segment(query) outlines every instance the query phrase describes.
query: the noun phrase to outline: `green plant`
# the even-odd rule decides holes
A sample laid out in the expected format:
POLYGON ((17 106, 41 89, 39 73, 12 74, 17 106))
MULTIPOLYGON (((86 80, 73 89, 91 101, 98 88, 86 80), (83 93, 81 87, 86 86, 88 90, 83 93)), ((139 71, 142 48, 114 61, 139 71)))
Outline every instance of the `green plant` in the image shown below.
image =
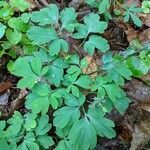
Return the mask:
POLYGON ((47 149, 50 146, 54 143, 51 137, 47 135, 47 133, 51 128, 51 124, 47 123, 49 122, 49 117, 46 115, 38 116, 35 114, 28 114, 28 113, 24 116, 23 116, 18 112, 16 111, 12 117, 7 122, 5 121, 0 121, 0 144, 1 148, 5 149, 6 150, 10 150, 8 149, 14 150, 18 149, 19 150, 33 150, 33 149, 37 150, 43 148, 47 149), (19 146, 17 146, 18 144, 19 142, 19 146))
MULTIPOLYGON (((143 10, 143 6, 148 7, 148 2, 143 2, 143 4, 142 8, 136 8, 138 7, 134 4, 131 4, 131 6, 126 5, 122 4, 116 0, 112 1, 108 0, 85 0, 85 2, 89 5, 93 7, 98 8, 99 15, 100 14, 104 15, 106 21, 109 21, 107 20, 112 19, 112 16, 109 10, 110 8, 111 10, 111 6, 115 8, 117 4, 119 8, 117 8, 113 10, 115 15, 120 16, 122 15, 125 22, 129 22, 131 19, 135 25, 139 27, 143 26, 142 25, 142 21, 139 18, 137 14, 138 13, 142 12, 143 10)), ((146 10, 148 11, 147 8, 146 10)))
POLYGON ((86 3, 91 6, 97 8, 98 8, 98 10, 99 14, 103 14, 105 18, 105 20, 109 21, 107 20, 112 19, 112 17, 109 10, 111 8, 111 4, 110 0, 85 0, 85 4, 86 3))
MULTIPOLYGON (((17 85, 18 88, 28 88, 30 91, 29 95, 26 97, 25 106, 27 113, 22 115, 18 112, 15 112, 13 117, 6 122, 1 120, 0 125, 1 135, 0 140, 0 146, 7 147, 13 149, 28 150, 32 149, 36 150, 41 149, 55 148, 57 150, 86 150, 95 148, 97 140, 97 136, 112 138, 116 136, 114 128, 115 126, 114 122, 106 117, 106 114, 111 112, 115 108, 119 113, 123 114, 129 105, 130 102, 122 88, 125 80, 130 80, 131 76, 134 75, 134 70, 130 63, 130 59, 134 60, 135 57, 140 57, 140 62, 145 62, 145 64, 149 61, 144 59, 147 54, 142 54, 142 49, 132 44, 129 49, 122 54, 113 55, 109 50, 109 45, 107 40, 101 37, 101 35, 107 27, 108 23, 100 20, 99 14, 91 13, 85 16, 81 22, 78 22, 77 18, 77 14, 73 8, 66 8, 60 12, 57 6, 52 4, 47 7, 35 12, 22 14, 21 19, 25 24, 29 26, 25 35, 30 42, 31 46, 36 47, 39 49, 31 55, 23 56, 19 57, 14 63, 11 62, 9 66, 11 73, 21 78, 20 79, 17 85), (76 54, 71 53, 69 45, 67 41, 68 38, 79 39, 83 42, 74 50, 77 51, 82 47, 87 54, 88 55, 93 55, 95 51, 103 55, 101 60, 102 66, 97 67, 96 76, 92 76, 95 72, 87 73, 84 70, 88 68, 90 63, 86 57, 80 57, 76 54), (140 53, 140 56, 133 56, 140 53)), ((148 66, 143 73, 144 74, 148 72, 148 66)), ((137 68, 141 71, 142 68, 137 68)))
POLYGON ((143 12, 148 14, 149 12, 150 14, 150 1, 146 0, 144 0, 142 3, 143 12))
POLYGON ((131 7, 128 6, 124 7, 126 11, 125 10, 124 17, 124 21, 127 22, 128 22, 130 18, 131 18, 135 25, 139 27, 141 27, 143 23, 142 22, 137 15, 134 14, 137 13, 144 11, 143 10, 142 8, 137 8, 136 5, 132 4, 134 5, 129 6, 131 7))
POLYGON ((19 11, 23 12, 29 7, 29 3, 23 0, 10 0, 10 2, 8 3, 4 1, 0 1, 0 22, 1 20, 0 27, 0 38, 2 41, 1 40, 0 53, 0 57, 6 54, 12 57, 12 58, 16 58, 16 55, 18 55, 18 53, 22 53, 22 52, 29 55, 30 53, 31 55, 33 51, 36 51, 36 46, 33 46, 30 41, 27 37, 26 34, 26 32, 30 27, 31 26, 24 21, 22 16, 16 17, 14 17, 15 12, 19 10, 19 11))

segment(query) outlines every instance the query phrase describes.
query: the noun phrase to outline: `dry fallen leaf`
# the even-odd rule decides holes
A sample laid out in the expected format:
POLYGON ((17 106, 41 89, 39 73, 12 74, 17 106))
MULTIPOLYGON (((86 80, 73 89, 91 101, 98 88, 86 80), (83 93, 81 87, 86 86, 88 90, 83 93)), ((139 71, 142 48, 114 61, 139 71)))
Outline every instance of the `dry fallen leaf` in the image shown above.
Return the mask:
POLYGON ((143 102, 139 104, 138 103, 138 108, 139 108, 148 112, 150 112, 150 99, 148 100, 143 102))
POLYGON ((28 93, 29 92, 25 89, 22 89, 19 94, 18 98, 17 98, 14 100, 12 102, 10 106, 10 110, 9 114, 12 115, 15 110, 17 110, 22 107, 24 103, 25 97, 28 93))
POLYGON ((8 104, 9 94, 10 96, 9 91, 6 92, 0 95, 0 105, 2 106, 6 106, 8 104))
POLYGON ((87 61, 88 63, 88 67, 82 69, 82 71, 85 75, 86 74, 90 75, 91 78, 95 78, 97 75, 97 64, 96 60, 92 57, 90 56, 86 56, 87 61))
POLYGON ((139 34, 139 38, 142 44, 143 43, 149 43, 150 41, 150 28, 149 28, 145 30, 139 34))
POLYGON ((135 30, 129 25, 128 24, 127 30, 126 28, 125 32, 127 36, 128 42, 134 41, 133 40, 138 38, 138 36, 139 32, 135 30))
POLYGON ((136 4, 136 6, 140 6, 140 1, 138 0, 126 0, 124 4, 130 6, 133 4, 136 4))
POLYGON ((141 15, 140 13, 140 17, 143 23, 144 24, 149 27, 150 27, 150 14, 146 14, 142 13, 141 15))
POLYGON ((133 138, 131 144, 130 150, 137 150, 138 148, 143 149, 145 144, 147 144, 150 140, 150 119, 148 119, 144 121, 141 121, 141 123, 135 126, 135 130, 133 134, 133 138))
POLYGON ((1 93, 6 90, 10 88, 10 86, 11 88, 13 84, 10 82, 6 82, 8 81, 0 83, 0 93, 1 93))

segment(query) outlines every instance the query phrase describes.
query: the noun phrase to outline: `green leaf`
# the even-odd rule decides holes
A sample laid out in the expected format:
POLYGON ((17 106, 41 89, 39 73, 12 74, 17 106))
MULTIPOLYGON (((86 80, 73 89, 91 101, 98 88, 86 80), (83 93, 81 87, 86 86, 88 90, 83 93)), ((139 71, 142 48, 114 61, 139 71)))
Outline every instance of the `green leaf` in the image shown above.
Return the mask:
POLYGON ((124 97, 120 98, 115 101, 113 101, 113 104, 115 108, 119 111, 119 113, 123 115, 128 107, 129 107, 130 100, 128 98, 124 97))
POLYGON ((7 138, 14 138, 19 135, 20 132, 22 128, 23 123, 23 119, 21 114, 20 113, 20 112, 15 111, 13 115, 14 116, 10 118, 7 122, 9 124, 10 124, 8 128, 7 129, 7 138))
POLYGON ((54 4, 50 4, 48 7, 44 8, 39 11, 33 12, 32 15, 31 19, 34 23, 35 22, 39 23, 39 25, 44 26, 44 25, 57 23, 59 18, 59 12, 58 7, 54 4))
POLYGON ((85 57, 81 60, 80 65, 81 66, 79 67, 84 68, 88 67, 88 61, 86 57, 85 57))
POLYGON ((51 83, 57 85, 55 86, 59 86, 62 80, 63 80, 63 76, 64 72, 63 69, 57 67, 53 65, 50 67, 50 70, 49 79, 51 83))
POLYGON ((5 30, 7 27, 1 23, 0 24, 0 39, 4 36, 5 32, 5 30))
POLYGON ((37 124, 36 121, 37 115, 30 113, 28 113, 24 116, 26 117, 25 120, 24 126, 27 131, 30 131, 35 128, 37 124))
POLYGON ((7 29, 6 32, 6 36, 10 43, 14 45, 18 44, 21 40, 22 36, 22 33, 18 31, 15 29, 16 30, 7 29))
POLYGON ((67 106, 63 107, 59 109, 56 111, 55 110, 54 117, 55 117, 53 121, 54 126, 59 127, 61 129, 65 127, 66 126, 72 125, 74 123, 78 120, 80 116, 80 112, 78 107, 70 107, 67 106))
POLYGON ((71 107, 82 106, 84 104, 85 100, 85 96, 83 94, 79 93, 80 94, 78 98, 77 98, 73 95, 68 93, 64 96, 65 100, 65 104, 71 107))
POLYGON ((36 84, 32 90, 37 94, 40 96, 41 96, 45 97, 50 95, 51 93, 51 89, 49 85, 47 83, 39 82, 40 83, 36 84))
POLYGON ((148 66, 138 58, 136 57, 132 57, 127 60, 127 65, 128 63, 129 68, 131 71, 133 75, 133 76, 138 77, 140 77, 145 74, 148 73, 149 67, 150 66, 148 66))
POLYGON ((34 68, 33 70, 33 67, 32 70, 29 63, 25 58, 20 58, 16 60, 13 65, 12 73, 17 76, 22 77, 24 78, 20 80, 17 85, 19 86, 17 87, 23 88, 27 88, 25 87, 31 88, 37 83, 38 77, 38 76, 32 71, 36 71, 38 71, 39 68, 40 68, 40 64, 38 62, 39 67, 38 69, 37 66, 35 63, 37 63, 38 59, 34 60, 36 59, 32 59, 35 61, 33 63, 32 61, 32 66, 33 66, 34 63, 34 68))
MULTIPOLYGON (((80 72, 81 72, 79 67, 75 65, 71 65, 70 68, 67 69, 67 73, 69 74, 73 74, 77 72, 80 72)), ((80 74, 81 73, 79 73, 79 74, 80 74)))
POLYGON ((121 98, 121 89, 119 88, 120 87, 114 84, 105 84, 107 85, 102 85, 105 89, 106 92, 108 96, 112 101, 116 101, 116 98, 121 98))
POLYGON ((80 149, 85 150, 90 149, 94 149, 95 145, 96 147, 97 136, 96 138, 96 133, 93 126, 91 124, 88 120, 88 119, 84 117, 83 119, 79 120, 74 124, 69 133, 69 140, 71 144, 72 144, 75 149, 80 149))
POLYGON ((97 109, 89 108, 88 112, 88 116, 90 120, 91 125, 93 126, 97 134, 102 137, 112 138, 116 136, 116 134, 114 130, 113 129, 113 128, 115 125, 112 121, 100 115, 102 113, 98 110, 100 109, 97 109))
POLYGON ((24 23, 28 23, 31 17, 31 13, 24 13, 22 14, 21 14, 20 18, 24 23))
POLYGON ((1 148, 5 150, 9 150, 9 146, 7 142, 8 141, 2 140, 0 140, 0 144, 1 148))
POLYGON ((99 0, 98 2, 94 0, 85 0, 85 4, 86 3, 91 6, 97 8, 99 7, 99 0))
POLYGON ((128 11, 124 13, 124 21, 127 22, 128 22, 130 17, 130 13, 128 11))
POLYGON ((115 68, 115 71, 120 75, 126 79, 128 80, 132 79, 130 78, 132 75, 132 73, 128 67, 128 64, 127 66, 126 61, 122 63, 115 68))
POLYGON ((7 2, 3 1, 0 1, 1 2, 0 7, 1 7, 0 12, 0 18, 2 18, 2 20, 8 20, 11 16, 12 15, 14 14, 14 11, 7 2))
POLYGON ((79 97, 80 92, 78 88, 76 86, 72 85, 71 88, 72 94, 77 97, 79 97))
POLYGON ((91 78, 87 75, 85 75, 81 76, 77 81, 76 80, 74 84, 78 85, 78 86, 83 88, 86 89, 90 89, 91 84, 92 82, 91 78))
POLYGON ((27 35, 29 39, 33 41, 33 44, 35 44, 39 45, 47 43, 55 39, 57 39, 57 35, 56 31, 52 28, 47 28, 35 26, 31 27, 27 32, 27 35))
POLYGON ((65 140, 61 140, 58 144, 56 148, 54 149, 59 150, 74 150, 72 146, 69 142, 70 141, 65 140))
POLYGON ((9 19, 8 24, 11 28, 24 32, 26 32, 28 30, 29 26, 30 25, 28 25, 21 20, 21 18, 17 17, 19 18, 11 17, 13 18, 9 19))
POLYGON ((108 52, 104 54, 102 58, 103 64, 105 64, 111 62, 112 62, 112 54, 109 50, 108 52))
POLYGON ((51 56, 58 55, 58 53, 59 53, 61 48, 61 44, 59 39, 55 39, 57 40, 54 40, 50 43, 49 50, 51 56))
POLYGON ((139 18, 139 17, 132 13, 130 13, 132 19, 135 25, 138 25, 136 26, 141 27, 143 23, 142 22, 139 18))
POLYGON ((46 134, 51 128, 51 124, 49 124, 49 116, 45 114, 46 115, 42 115, 38 120, 37 126, 35 130, 36 136, 42 136, 46 134))
POLYGON ((84 22, 86 25, 88 29, 88 33, 87 34, 91 33, 89 32, 98 33, 103 33, 104 31, 107 27, 107 23, 103 21, 99 21, 100 18, 98 14, 90 13, 90 14, 84 17, 84 22))
POLYGON ((0 132, 3 131, 6 125, 6 122, 4 121, 0 121, 0 132))
POLYGON ((108 48, 110 48, 107 40, 101 37, 96 35, 92 35, 92 37, 91 35, 89 39, 86 43, 85 41, 84 48, 85 52, 86 51, 91 55, 93 55, 94 51, 95 47, 96 48, 102 52, 104 52, 108 50, 110 49, 108 48))
MULTIPOLYGON (((121 98, 122 96, 122 91, 120 87, 116 84, 112 83, 108 83, 112 80, 106 76, 102 77, 103 76, 98 76, 96 80, 95 87, 94 86, 93 91, 95 91, 97 89, 101 90, 97 92, 100 93, 98 92, 105 94, 106 91, 106 93, 108 96, 112 101, 116 101, 117 98, 121 98), (102 90, 105 90, 105 92, 104 91, 102 90)), ((104 97, 104 95, 100 95, 103 97, 104 97)))
POLYGON ((13 72, 12 73, 17 76, 22 77, 31 76, 35 76, 33 71, 32 70, 28 61, 24 58, 18 58, 14 63, 13 68, 13 72))
POLYGON ((42 147, 46 149, 47 149, 54 144, 54 143, 51 137, 49 136, 44 136, 46 135, 42 136, 39 136, 37 139, 42 147))
POLYGON ((82 24, 78 24, 76 28, 75 28, 77 32, 76 31, 73 35, 73 38, 78 39, 82 39, 86 37, 88 32, 88 29, 86 25, 82 24))
POLYGON ((69 32, 73 32, 74 30, 75 25, 76 21, 77 14, 75 12, 74 8, 66 8, 61 12, 60 16, 62 24, 62 28, 64 28, 69 32))
POLYGON ((27 141, 26 144, 26 145, 28 148, 28 150, 34 150, 32 149, 36 150, 39 150, 39 145, 36 143, 31 141, 27 141))
POLYGON ((27 132, 26 136, 24 137, 24 141, 19 145, 17 149, 20 150, 34 150, 32 149, 36 150, 39 150, 39 146, 36 142, 35 144, 35 136, 33 132, 27 132))
POLYGON ((25 102, 26 108, 27 108, 33 111, 31 112, 36 114, 40 112, 43 114, 46 114, 49 108, 49 100, 48 96, 41 96, 37 94, 33 93, 32 93, 27 96, 26 104, 25 102))
POLYGON ((99 13, 102 14, 107 10, 109 9, 110 5, 110 1, 108 0, 103 0, 100 2, 99 9, 99 13))
POLYGON ((69 44, 65 41, 66 40, 60 39, 61 49, 62 50, 65 52, 68 52, 69 48, 69 44))
POLYGON ((10 5, 13 7, 17 8, 21 11, 23 12, 24 11, 28 8, 30 7, 28 6, 30 6, 28 2, 24 0, 10 0, 10 5))
POLYGON ((29 88, 30 89, 34 87, 34 86, 37 82, 37 77, 35 76, 31 76, 29 77, 25 77, 18 81, 20 82, 17 83, 17 87, 22 89, 25 88, 29 88))
POLYGON ((148 14, 149 12, 150 14, 150 1, 143 1, 142 4, 143 12, 148 14))
POLYGON ((57 98, 53 96, 52 95, 49 99, 51 105, 53 109, 57 109, 59 105, 57 98))

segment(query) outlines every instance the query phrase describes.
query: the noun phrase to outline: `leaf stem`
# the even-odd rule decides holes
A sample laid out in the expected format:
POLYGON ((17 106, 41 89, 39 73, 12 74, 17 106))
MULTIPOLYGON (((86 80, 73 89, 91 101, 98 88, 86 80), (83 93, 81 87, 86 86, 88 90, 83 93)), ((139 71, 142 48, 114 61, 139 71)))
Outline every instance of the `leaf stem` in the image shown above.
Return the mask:
POLYGON ((83 45, 85 42, 88 36, 88 34, 87 34, 82 42, 78 47, 76 50, 78 51, 83 45))
POLYGON ((86 114, 85 109, 82 105, 82 109, 85 117, 86 117, 86 114))

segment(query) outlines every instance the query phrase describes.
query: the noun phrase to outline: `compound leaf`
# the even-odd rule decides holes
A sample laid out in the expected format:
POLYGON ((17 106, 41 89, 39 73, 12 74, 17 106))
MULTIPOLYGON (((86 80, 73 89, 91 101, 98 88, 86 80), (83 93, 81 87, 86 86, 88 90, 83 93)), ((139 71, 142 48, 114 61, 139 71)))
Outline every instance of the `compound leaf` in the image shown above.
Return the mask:
POLYGON ((14 45, 18 44, 20 41, 22 37, 22 33, 15 29, 16 30, 7 29, 6 32, 6 36, 10 43, 14 45))
POLYGON ((100 115, 101 113, 98 108, 98 111, 97 109, 90 108, 88 111, 88 116, 90 120, 91 125, 93 126, 96 131, 97 134, 102 137, 112 138, 116 136, 116 134, 114 130, 113 129, 114 125, 115 126, 114 122, 112 122, 112 121, 108 119, 103 117, 100 115))
POLYGON ((39 11, 33 12, 32 15, 31 20, 34 22, 40 23, 38 24, 44 26, 44 25, 57 23, 59 18, 59 12, 58 7, 54 4, 49 5, 48 7, 44 8, 39 11))
POLYGON ((80 112, 78 107, 70 107, 66 106, 61 108, 56 111, 55 110, 54 117, 55 117, 53 121, 53 123, 55 126, 60 128, 61 129, 68 125, 68 124, 71 125, 76 122, 79 118, 80 116, 80 112))
POLYGON ((71 144, 72 144, 75 149, 83 149, 81 150, 93 149, 95 147, 97 139, 95 130, 91 123, 90 123, 86 117, 82 118, 84 119, 79 120, 74 124, 69 133, 69 140, 71 144))
POLYGON ((85 52, 86 51, 91 55, 93 55, 94 51, 95 47, 96 48, 102 52, 104 52, 108 50, 110 49, 108 48, 110 48, 107 40, 101 37, 96 35, 92 35, 92 37, 91 35, 89 39, 86 43, 85 41, 84 48, 85 52))
POLYGON ((74 31, 75 23, 75 22, 77 15, 75 12, 74 8, 65 8, 61 13, 60 17, 61 19, 62 24, 62 28, 64 28, 69 32, 73 32, 74 31))
POLYGON ((35 26, 31 27, 27 32, 27 35, 30 40, 34 42, 32 43, 35 44, 39 45, 47 43, 57 38, 57 34, 55 30, 52 28, 47 28, 35 26))
POLYGON ((88 75, 85 75, 81 76, 77 81, 76 80, 74 84, 79 85, 77 86, 81 87, 85 89, 89 89, 91 85, 92 80, 91 79, 88 75))
POLYGON ((0 39, 4 36, 5 32, 6 26, 1 23, 0 24, 0 39))
POLYGON ((96 33, 103 33, 104 31, 107 27, 107 23, 103 21, 99 21, 100 18, 98 14, 90 13, 90 14, 84 17, 84 23, 86 24, 88 31, 89 34, 91 32, 96 33))
POLYGON ((27 1, 23 0, 10 0, 10 2, 11 6, 12 6, 18 9, 23 12, 24 11, 28 8, 29 8, 30 5, 27 1))

